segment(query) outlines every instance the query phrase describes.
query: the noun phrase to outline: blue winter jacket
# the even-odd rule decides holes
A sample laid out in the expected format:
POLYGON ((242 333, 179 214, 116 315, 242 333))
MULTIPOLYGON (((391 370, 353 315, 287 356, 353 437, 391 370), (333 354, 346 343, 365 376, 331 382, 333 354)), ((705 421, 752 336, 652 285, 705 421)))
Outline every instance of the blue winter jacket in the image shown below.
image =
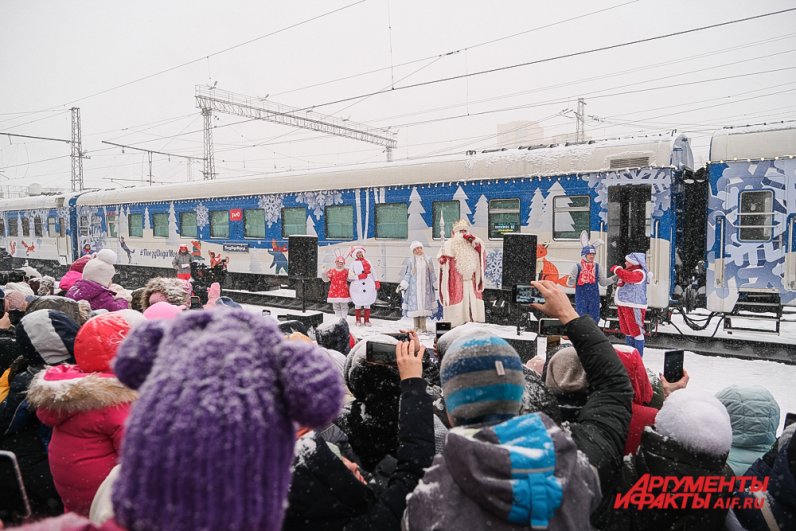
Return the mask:
POLYGON ((743 475, 755 461, 769 450, 776 440, 776 432, 780 419, 780 411, 778 403, 768 390, 761 386, 745 386, 731 385, 715 395, 728 411, 732 427, 733 439, 727 463, 731 466, 736 475, 743 475))

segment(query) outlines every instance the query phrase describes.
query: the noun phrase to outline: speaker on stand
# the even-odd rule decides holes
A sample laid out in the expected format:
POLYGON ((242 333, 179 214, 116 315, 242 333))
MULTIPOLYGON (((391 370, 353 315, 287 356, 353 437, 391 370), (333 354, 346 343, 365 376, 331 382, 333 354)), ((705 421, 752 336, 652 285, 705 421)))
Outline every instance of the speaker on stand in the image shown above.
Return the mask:
MULTIPOLYGON (((536 235, 523 233, 505 233, 503 237, 502 291, 511 291, 515 285, 529 285, 531 281, 536 280, 536 259, 537 239, 536 235)), ((521 330, 527 325, 531 325, 527 312, 523 313, 518 304, 517 336, 521 334, 521 330)))
POLYGON ((301 287, 302 309, 302 313, 306 313, 305 290, 305 281, 317 278, 318 260, 318 239, 316 236, 300 235, 294 235, 288 237, 288 277, 293 280, 299 280, 301 287))

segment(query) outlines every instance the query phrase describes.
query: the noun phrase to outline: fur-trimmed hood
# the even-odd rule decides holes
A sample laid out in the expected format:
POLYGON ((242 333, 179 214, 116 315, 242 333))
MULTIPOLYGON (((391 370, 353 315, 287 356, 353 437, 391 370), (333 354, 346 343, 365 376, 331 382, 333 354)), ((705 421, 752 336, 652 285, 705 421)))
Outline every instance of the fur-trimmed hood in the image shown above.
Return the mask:
POLYGON ((173 278, 156 277, 149 280, 140 293, 138 294, 140 307, 144 310, 156 301, 150 302, 151 296, 155 293, 159 293, 163 294, 165 302, 178 306, 186 305, 190 300, 190 285, 181 279, 173 278))
POLYGON ((62 416, 131 403, 137 399, 138 393, 126 387, 113 375, 106 373, 84 373, 77 366, 64 364, 39 372, 34 378, 28 390, 27 397, 31 405, 36 408, 43 408, 62 416))

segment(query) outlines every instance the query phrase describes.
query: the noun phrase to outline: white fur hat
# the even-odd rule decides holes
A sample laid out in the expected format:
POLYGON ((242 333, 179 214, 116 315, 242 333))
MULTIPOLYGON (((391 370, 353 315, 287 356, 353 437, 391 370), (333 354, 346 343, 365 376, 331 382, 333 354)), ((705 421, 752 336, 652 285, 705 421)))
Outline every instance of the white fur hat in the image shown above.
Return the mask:
POLYGON ((422 248, 425 246, 419 241, 415 240, 411 242, 410 247, 410 251, 413 251, 418 248, 422 248))
POLYGON ((453 224, 452 231, 453 233, 463 230, 469 230, 470 226, 469 221, 468 223, 467 219, 462 218, 457 221, 453 224))
POLYGON ((83 279, 96 282, 102 286, 107 287, 111 284, 113 276, 115 275, 115 270, 114 266, 118 257, 115 252, 109 249, 102 249, 97 253, 96 257, 90 260, 85 266, 83 272, 83 279))

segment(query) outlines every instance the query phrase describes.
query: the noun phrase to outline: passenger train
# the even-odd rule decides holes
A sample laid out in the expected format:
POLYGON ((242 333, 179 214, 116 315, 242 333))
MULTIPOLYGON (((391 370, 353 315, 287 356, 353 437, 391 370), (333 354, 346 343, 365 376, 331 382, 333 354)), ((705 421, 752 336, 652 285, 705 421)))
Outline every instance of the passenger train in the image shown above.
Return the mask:
POLYGON ((93 251, 109 247, 120 257, 117 267, 128 280, 138 273, 141 281, 169 268, 180 244, 187 244, 194 255, 207 258, 210 251, 229 257, 230 284, 241 287, 278 283, 287 272, 289 235, 318 235, 320 269, 331 266, 337 250, 348 251, 354 244, 365 247, 378 279, 387 286, 396 283, 411 240, 419 240, 435 255, 456 219, 468 218, 474 233, 485 241, 487 289, 501 288, 502 235, 513 231, 537 235, 537 274, 564 285, 572 265, 580 259, 579 233, 587 230, 591 240, 602 240, 596 260, 605 268, 622 263, 627 252, 646 251, 649 273, 648 301, 654 312, 662 312, 697 293, 710 311, 730 313, 751 300, 777 306, 796 305, 796 213, 796 124, 776 125, 720 130, 712 138, 708 165, 695 170, 688 136, 675 135, 590 141, 571 145, 523 147, 425 159, 151 187, 138 187, 0 200, 0 244, 20 265, 23 260, 42 270, 60 273, 88 247, 93 251))

